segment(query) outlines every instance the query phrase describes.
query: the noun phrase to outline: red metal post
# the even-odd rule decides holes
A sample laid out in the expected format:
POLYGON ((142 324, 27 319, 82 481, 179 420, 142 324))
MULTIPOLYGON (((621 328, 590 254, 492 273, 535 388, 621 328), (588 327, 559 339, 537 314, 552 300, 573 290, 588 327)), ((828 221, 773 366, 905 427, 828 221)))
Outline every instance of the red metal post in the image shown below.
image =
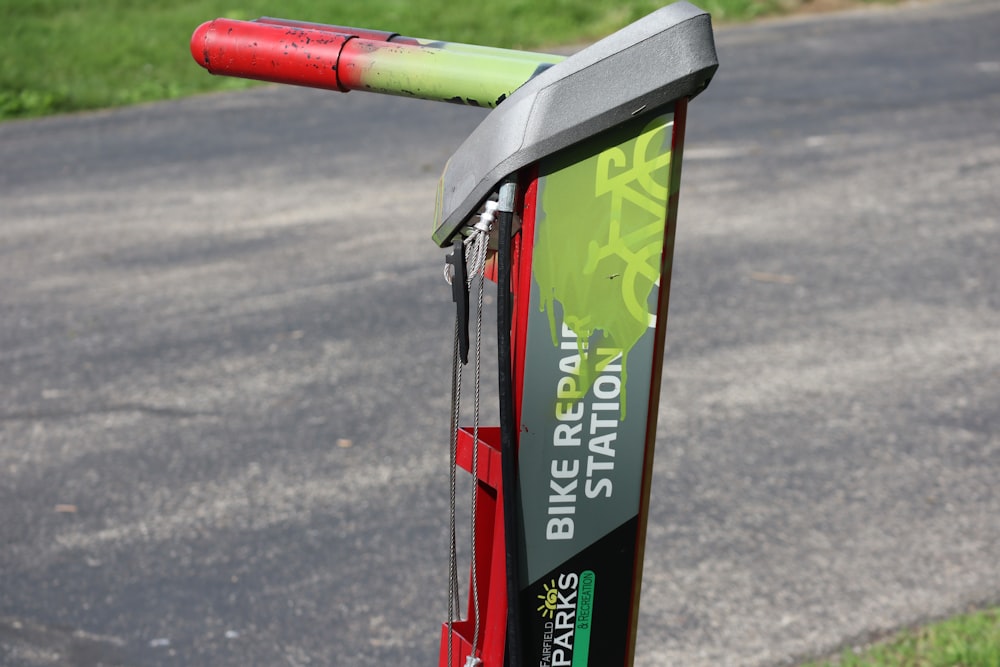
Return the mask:
POLYGON ((191 38, 191 52, 196 61, 213 74, 290 84, 346 92, 347 88, 339 84, 337 69, 343 44, 351 37, 320 30, 302 28, 292 29, 277 25, 217 18, 198 27, 191 38))
POLYGON ((255 21, 243 21, 221 18, 201 25, 193 34, 190 46, 193 58, 212 74, 223 75, 339 91, 362 90, 493 108, 543 68, 563 59, 556 56, 401 37, 392 33, 266 18, 255 21))

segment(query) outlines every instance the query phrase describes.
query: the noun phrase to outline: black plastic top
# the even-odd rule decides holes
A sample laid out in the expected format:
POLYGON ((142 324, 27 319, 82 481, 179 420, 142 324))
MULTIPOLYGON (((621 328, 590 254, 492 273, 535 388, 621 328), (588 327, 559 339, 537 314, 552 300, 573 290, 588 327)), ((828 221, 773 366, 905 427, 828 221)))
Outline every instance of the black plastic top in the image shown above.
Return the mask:
POLYGON ((549 155, 641 115, 663 109, 679 99, 694 97, 708 85, 718 66, 709 14, 686 2, 676 2, 653 13, 547 69, 523 85, 486 117, 451 157, 441 178, 433 238, 441 247, 446 246, 468 218, 477 211, 505 177, 549 155))

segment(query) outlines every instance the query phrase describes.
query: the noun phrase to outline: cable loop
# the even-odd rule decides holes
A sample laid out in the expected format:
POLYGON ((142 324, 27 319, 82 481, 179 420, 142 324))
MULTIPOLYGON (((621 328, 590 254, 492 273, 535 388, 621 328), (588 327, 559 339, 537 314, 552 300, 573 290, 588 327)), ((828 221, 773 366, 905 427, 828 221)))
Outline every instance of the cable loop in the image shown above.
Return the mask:
MULTIPOLYGON (((476 339, 474 353, 474 393, 472 447, 472 474, 471 521, 472 557, 470 582, 472 590, 473 632, 472 642, 473 654, 467 656, 466 667, 479 667, 483 662, 474 653, 479 642, 481 614, 475 546, 478 487, 478 466, 480 418, 482 328, 482 320, 485 286, 485 274, 490 236, 499 204, 491 199, 486 204, 476 223, 470 227, 468 235, 462 243, 468 269, 466 286, 469 290, 477 280, 476 339)), ((449 494, 449 535, 448 648, 448 666, 452 665, 452 654, 455 616, 459 605, 458 594, 456 529, 456 488, 457 458, 463 367, 459 352, 460 323, 456 320, 452 375, 449 494)), ((450 286, 455 277, 454 264, 445 264, 444 277, 450 286)))

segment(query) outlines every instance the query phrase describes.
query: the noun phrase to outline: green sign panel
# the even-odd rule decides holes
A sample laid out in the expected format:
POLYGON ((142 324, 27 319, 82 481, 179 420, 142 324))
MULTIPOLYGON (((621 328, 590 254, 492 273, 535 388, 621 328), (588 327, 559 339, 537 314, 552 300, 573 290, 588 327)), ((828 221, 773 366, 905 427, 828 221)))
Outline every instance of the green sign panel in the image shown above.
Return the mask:
POLYGON ((669 275, 668 209, 678 176, 672 162, 673 113, 625 125, 540 163, 519 448, 519 521, 522 532, 521 603, 527 664, 547 667, 624 664, 630 640, 628 634, 639 570, 636 562, 641 532, 640 519, 649 432, 650 388, 661 377, 654 365, 661 277, 669 275))

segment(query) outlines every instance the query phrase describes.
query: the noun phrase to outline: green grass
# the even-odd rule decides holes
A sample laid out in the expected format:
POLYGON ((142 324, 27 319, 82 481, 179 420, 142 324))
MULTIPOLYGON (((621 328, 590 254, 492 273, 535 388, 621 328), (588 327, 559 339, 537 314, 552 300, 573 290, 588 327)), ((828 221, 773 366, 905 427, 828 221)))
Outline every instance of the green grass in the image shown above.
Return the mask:
MULTIPOLYGON (((209 76, 194 63, 187 49, 191 32, 202 22, 219 17, 249 19, 264 15, 389 30, 420 37, 529 49, 594 39, 608 33, 666 4, 664 0, 505 0, 492 11, 476 0, 356 0, 349 2, 320 2, 313 0, 176 0, 168 3, 140 0, 0 0, 0 25, 4 26, 0 43, 0 118, 26 117, 181 97, 200 92, 247 87, 251 82, 209 76)), ((719 20, 741 20, 779 11, 779 0, 706 0, 700 4, 719 20)))
POLYGON ((804 667, 1000 667, 1000 608, 960 616, 921 628, 904 632, 888 641, 879 643, 860 653, 846 649, 835 661, 810 663, 804 667))

